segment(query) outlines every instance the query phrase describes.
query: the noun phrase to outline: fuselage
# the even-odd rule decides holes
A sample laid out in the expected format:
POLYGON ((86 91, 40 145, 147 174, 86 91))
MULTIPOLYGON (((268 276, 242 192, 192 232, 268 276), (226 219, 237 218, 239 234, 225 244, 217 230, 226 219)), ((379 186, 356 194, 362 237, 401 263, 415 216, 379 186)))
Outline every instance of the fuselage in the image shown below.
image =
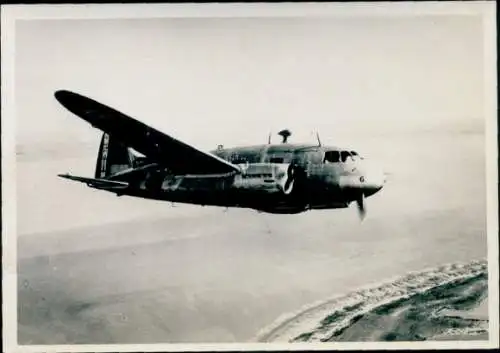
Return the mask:
POLYGON ((305 144, 292 144, 282 143, 230 148, 219 148, 210 153, 240 167, 241 173, 222 175, 175 175, 164 169, 154 170, 149 169, 145 176, 140 178, 136 186, 123 194, 175 202, 232 207, 246 207, 273 213, 298 213, 309 209, 342 208, 348 207, 351 202, 374 194, 382 188, 386 178, 382 172, 368 168, 364 159, 354 151, 336 147, 305 144))

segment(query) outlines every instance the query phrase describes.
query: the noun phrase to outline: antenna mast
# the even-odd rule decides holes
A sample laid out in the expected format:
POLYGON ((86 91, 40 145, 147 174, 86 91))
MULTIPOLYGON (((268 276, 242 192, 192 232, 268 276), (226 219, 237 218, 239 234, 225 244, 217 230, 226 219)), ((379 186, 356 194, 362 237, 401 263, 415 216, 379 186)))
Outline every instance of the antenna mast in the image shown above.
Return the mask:
POLYGON ((318 140, 318 146, 321 147, 321 141, 319 135, 318 131, 317 133, 316 131, 317 142, 318 140))

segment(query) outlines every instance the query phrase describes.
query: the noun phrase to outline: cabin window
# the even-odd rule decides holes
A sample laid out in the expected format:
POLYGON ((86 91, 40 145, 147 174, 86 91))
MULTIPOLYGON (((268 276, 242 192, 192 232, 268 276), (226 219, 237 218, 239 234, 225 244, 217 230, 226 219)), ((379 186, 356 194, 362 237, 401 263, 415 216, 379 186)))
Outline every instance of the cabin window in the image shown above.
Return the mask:
POLYGON ((238 152, 234 152, 230 155, 229 160, 232 163, 236 164, 257 163, 260 161, 260 153, 258 150, 257 152, 251 151, 242 151, 238 152))
POLYGON ((325 154, 324 162, 327 163, 336 163, 340 161, 340 155, 339 151, 326 151, 325 154))
POLYGON ((293 153, 289 152, 274 152, 274 153, 267 154, 265 158, 265 162, 270 163, 291 163, 294 157, 293 153))
POLYGON ((230 163, 239 164, 243 164, 248 163, 248 160, 246 158, 239 156, 232 156, 230 160, 232 162, 230 163))
POLYGON ((315 164, 319 164, 323 163, 323 153, 320 152, 316 150, 309 150, 307 151, 300 151, 296 152, 294 159, 299 165, 306 165, 309 163, 315 164))

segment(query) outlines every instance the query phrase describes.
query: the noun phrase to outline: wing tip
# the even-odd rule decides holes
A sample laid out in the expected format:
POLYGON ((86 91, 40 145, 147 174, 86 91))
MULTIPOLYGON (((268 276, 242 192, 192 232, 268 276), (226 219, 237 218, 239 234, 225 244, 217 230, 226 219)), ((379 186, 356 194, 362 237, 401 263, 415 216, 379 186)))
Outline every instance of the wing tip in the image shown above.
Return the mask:
POLYGON ((61 97, 70 92, 70 91, 62 89, 58 90, 57 89, 54 93, 55 98, 57 99, 61 97))
POLYGON ((64 101, 65 103, 68 99, 68 98, 76 96, 76 93, 72 92, 68 90, 61 89, 55 91, 54 94, 55 99, 64 105, 64 101))
POLYGON ((57 174, 58 177, 68 180, 74 180, 72 175, 68 174, 70 173, 67 173, 63 174, 57 174))

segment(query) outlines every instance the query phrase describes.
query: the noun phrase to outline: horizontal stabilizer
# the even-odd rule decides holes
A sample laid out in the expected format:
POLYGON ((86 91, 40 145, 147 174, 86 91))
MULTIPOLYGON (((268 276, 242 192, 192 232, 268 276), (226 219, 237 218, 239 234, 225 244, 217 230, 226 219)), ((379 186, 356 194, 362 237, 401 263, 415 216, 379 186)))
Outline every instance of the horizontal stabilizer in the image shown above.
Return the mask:
POLYGON ((130 185, 126 182, 118 181, 113 181, 105 179, 98 179, 74 176, 67 174, 59 174, 58 176, 63 178, 80 182, 85 183, 90 187, 106 190, 121 190, 126 188, 130 185))

